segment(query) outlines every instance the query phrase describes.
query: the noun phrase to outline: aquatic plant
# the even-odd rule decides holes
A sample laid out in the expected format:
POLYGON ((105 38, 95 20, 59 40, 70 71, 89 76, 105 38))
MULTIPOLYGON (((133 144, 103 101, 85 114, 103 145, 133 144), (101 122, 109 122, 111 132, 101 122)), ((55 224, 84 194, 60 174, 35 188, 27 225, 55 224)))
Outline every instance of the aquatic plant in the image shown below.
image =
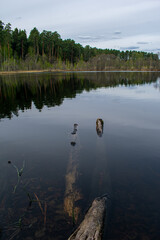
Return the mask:
POLYGON ((23 161, 23 167, 19 170, 17 166, 13 164, 12 164, 14 168, 15 168, 17 172, 17 176, 18 178, 17 183, 14 187, 13 193, 15 193, 20 181, 22 175, 24 170, 25 165, 25 161, 23 161))
POLYGON ((32 223, 27 225, 23 223, 23 219, 26 215, 33 202, 38 203, 38 205, 40 209, 43 216, 44 225, 44 229, 46 225, 47 211, 47 205, 46 201, 44 202, 38 198, 37 194, 33 194, 27 190, 27 187, 28 183, 24 184, 24 183, 21 178, 23 174, 25 167, 25 161, 23 161, 22 169, 21 167, 20 170, 17 166, 10 161, 7 162, 12 165, 16 170, 17 174, 17 182, 14 187, 13 190, 13 194, 15 193, 19 184, 21 183, 22 187, 22 189, 25 193, 29 201, 28 207, 26 209, 23 215, 20 216, 17 221, 10 224, 4 227, 2 230, 0 228, 0 237, 3 232, 11 232, 11 236, 9 233, 8 236, 9 236, 8 239, 10 240, 15 239, 15 238, 19 233, 21 230, 30 228, 31 226, 32 228, 32 223), (44 207, 42 207, 42 204, 44 204, 44 207))

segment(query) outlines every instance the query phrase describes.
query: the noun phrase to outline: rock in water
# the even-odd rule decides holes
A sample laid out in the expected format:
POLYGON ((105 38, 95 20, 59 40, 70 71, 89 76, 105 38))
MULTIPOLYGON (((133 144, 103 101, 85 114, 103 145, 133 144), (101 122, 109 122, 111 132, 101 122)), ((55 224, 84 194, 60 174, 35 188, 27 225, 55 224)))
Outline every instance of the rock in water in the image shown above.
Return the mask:
POLYGON ((101 240, 102 234, 102 230, 104 222, 105 211, 106 207, 106 197, 100 197, 102 198, 97 198, 93 201, 92 206, 91 206, 86 214, 84 219, 80 225, 75 231, 68 239, 69 240, 101 240))

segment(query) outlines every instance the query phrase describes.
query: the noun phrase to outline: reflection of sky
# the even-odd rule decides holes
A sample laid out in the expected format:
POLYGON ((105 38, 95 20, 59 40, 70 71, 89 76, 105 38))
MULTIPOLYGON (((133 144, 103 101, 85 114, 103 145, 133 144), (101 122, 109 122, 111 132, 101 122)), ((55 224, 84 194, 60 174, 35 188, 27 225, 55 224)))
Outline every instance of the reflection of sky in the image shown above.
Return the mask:
MULTIPOLYGON (((130 87, 121 86, 114 88, 100 88, 96 90, 89 92, 84 91, 83 94, 77 96, 75 100, 70 102, 70 108, 72 109, 71 113, 68 107, 66 114, 72 114, 76 121, 82 120, 85 121, 88 119, 88 125, 83 127, 89 127, 93 125, 92 121, 98 117, 103 119, 105 123, 105 129, 106 127, 106 122, 111 124, 115 124, 120 127, 121 126, 129 126, 133 128, 149 129, 160 130, 160 126, 159 122, 160 116, 160 92, 156 89, 155 89, 153 84, 144 84, 146 85, 130 87)), ((69 101, 67 99, 64 103, 65 107, 69 101)))
MULTIPOLYGON (((7 164, 9 159, 21 169, 24 159, 26 162, 24 176, 24 181, 29 183, 26 189, 32 192, 42 191, 41 199, 45 199, 52 212, 47 218, 47 222, 49 227, 54 225, 56 230, 59 229, 61 237, 62 230, 59 226, 63 227, 64 220, 63 207, 61 203, 64 196, 65 177, 67 169, 67 164, 70 163, 70 157, 74 150, 70 144, 71 133, 73 130, 73 124, 78 123, 79 150, 72 159, 80 165, 76 173, 79 180, 79 185, 75 182, 75 192, 80 189, 85 201, 78 201, 76 204, 89 202, 92 196, 96 197, 108 192, 108 185, 112 184, 113 193, 116 201, 120 200, 124 205, 120 204, 121 210, 114 215, 120 217, 121 225, 125 230, 126 224, 126 216, 131 218, 130 225, 132 234, 134 226, 131 223, 138 222, 137 228, 146 231, 146 228, 142 229, 144 218, 150 227, 153 222, 152 230, 156 227, 159 230, 152 220, 156 217, 156 222, 159 223, 159 173, 160 169, 159 162, 160 150, 159 146, 160 138, 160 94, 154 83, 128 87, 122 86, 111 88, 100 88, 89 92, 85 91, 81 94, 77 94, 75 99, 64 98, 63 105, 52 107, 44 107, 40 113, 32 103, 32 108, 23 112, 19 110, 19 117, 15 116, 10 120, 4 118, 0 125, 1 138, 0 139, 0 159, 1 179, 6 179, 7 185, 1 180, 0 186, 3 192, 4 186, 10 199, 5 196, 6 204, 11 202, 24 204, 21 208, 26 209, 26 201, 24 194, 17 198, 17 193, 14 200, 12 192, 7 190, 13 188, 12 172, 16 178, 16 171, 7 164), (96 131, 96 118, 102 118, 104 122, 104 132, 102 138, 98 137, 96 131), (58 229, 53 222, 52 216, 58 219, 58 229), (145 209, 149 209, 146 216, 145 209), (51 225, 49 223, 51 215, 51 225), (135 217, 132 216, 133 212, 133 209, 135 217), (51 200, 53 205, 49 204, 51 200), (61 206, 62 211, 59 210, 61 206)), ((20 207, 14 204, 16 211, 20 207)), ((11 207, 7 204, 6 208, 11 207)), ((33 216, 38 219, 37 215, 33 216)))
MULTIPOLYGON (((45 125, 49 127, 53 125, 62 128, 62 126, 67 125, 69 130, 65 133, 67 134, 71 131, 70 127, 75 123, 79 124, 80 128, 89 129, 95 129, 95 123, 97 118, 102 118, 104 121, 104 134, 108 126, 115 125, 120 126, 128 126, 132 128, 143 129, 150 130, 148 129, 160 130, 160 126, 159 122, 160 116, 160 94, 159 90, 155 87, 155 83, 151 83, 153 84, 136 85, 128 87, 124 86, 121 86, 113 88, 100 88, 89 92, 85 91, 82 93, 76 95, 76 98, 71 99, 65 98, 62 105, 49 108, 45 105, 40 113, 32 103, 32 109, 24 112, 19 112, 18 120, 26 119, 25 121, 38 123, 43 126, 45 125)), ((17 121, 15 116, 12 120, 17 121)))
POLYGON ((97 94, 101 96, 106 95, 107 95, 124 98, 142 99, 149 100, 160 100, 160 94, 159 89, 154 87, 154 84, 144 84, 146 85, 141 85, 135 86, 137 85, 131 86, 121 86, 113 88, 102 88, 95 91, 95 94, 97 94))

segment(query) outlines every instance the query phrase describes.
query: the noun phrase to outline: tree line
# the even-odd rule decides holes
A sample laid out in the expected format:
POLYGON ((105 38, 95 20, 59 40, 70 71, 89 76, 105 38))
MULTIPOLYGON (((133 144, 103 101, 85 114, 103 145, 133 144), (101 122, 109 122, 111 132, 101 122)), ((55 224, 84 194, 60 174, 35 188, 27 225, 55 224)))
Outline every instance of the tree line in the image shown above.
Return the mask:
POLYGON ((121 51, 113 49, 99 49, 95 47, 93 48, 88 45, 84 47, 80 44, 71 39, 67 39, 63 40, 58 32, 56 31, 53 32, 44 30, 40 33, 36 27, 31 30, 29 36, 27 36, 26 29, 23 30, 16 28, 13 31, 10 23, 4 24, 0 19, 0 70, 6 71, 19 70, 49 69, 80 70, 99 70, 120 69, 149 69, 154 70, 160 68, 160 64, 159 62, 158 55, 156 54, 139 51, 121 51))

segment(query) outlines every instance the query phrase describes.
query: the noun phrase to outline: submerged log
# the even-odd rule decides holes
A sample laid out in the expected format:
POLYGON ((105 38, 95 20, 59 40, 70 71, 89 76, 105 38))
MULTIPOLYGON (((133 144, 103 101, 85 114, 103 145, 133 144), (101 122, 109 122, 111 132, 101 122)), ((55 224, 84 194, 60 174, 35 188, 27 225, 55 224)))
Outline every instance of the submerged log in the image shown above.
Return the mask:
POLYGON ((101 240, 102 236, 102 232, 104 221, 105 212, 106 206, 106 197, 101 197, 97 198, 93 201, 92 206, 91 206, 86 214, 84 219, 80 225, 75 231, 68 239, 69 240, 101 240))
POLYGON ((75 224, 78 220, 79 215, 81 211, 80 207, 76 202, 82 199, 82 195, 80 189, 78 188, 79 168, 79 160, 78 155, 79 157, 80 143, 79 145, 77 130, 78 132, 78 124, 74 124, 74 129, 71 136, 72 136, 72 140, 71 144, 72 146, 70 150, 70 154, 68 163, 67 170, 65 177, 65 184, 66 182, 65 188, 64 207, 64 211, 67 213, 70 218, 72 218, 73 224, 75 224))

